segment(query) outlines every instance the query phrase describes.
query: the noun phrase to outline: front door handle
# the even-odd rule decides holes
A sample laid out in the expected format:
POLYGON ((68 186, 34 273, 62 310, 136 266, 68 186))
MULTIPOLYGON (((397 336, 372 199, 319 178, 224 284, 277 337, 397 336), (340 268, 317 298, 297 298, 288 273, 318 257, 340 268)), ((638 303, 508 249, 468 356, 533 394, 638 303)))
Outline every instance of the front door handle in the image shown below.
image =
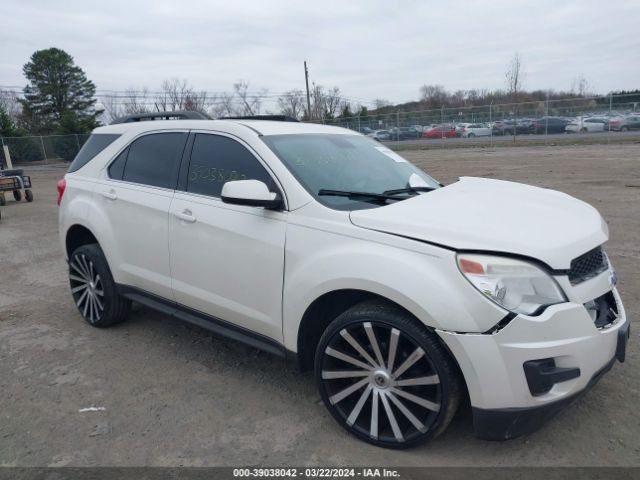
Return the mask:
POLYGON ((115 191, 116 190, 110 189, 112 190, 103 191, 101 192, 102 196, 110 200, 115 200, 117 199, 117 195, 115 191))
POLYGON ((196 222, 196 217, 192 215, 191 211, 187 209, 186 209, 182 211, 175 211, 174 210, 173 215, 177 218, 188 223, 192 223, 196 222))

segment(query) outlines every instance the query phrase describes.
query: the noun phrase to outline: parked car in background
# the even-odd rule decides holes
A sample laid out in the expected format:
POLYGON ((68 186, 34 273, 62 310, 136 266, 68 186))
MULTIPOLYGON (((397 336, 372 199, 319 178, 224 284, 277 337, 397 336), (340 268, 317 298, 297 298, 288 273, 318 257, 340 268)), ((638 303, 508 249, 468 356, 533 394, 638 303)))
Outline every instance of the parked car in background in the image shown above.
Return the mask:
POLYGON ((607 120, 599 118, 587 118, 579 117, 572 121, 566 125, 565 130, 568 133, 578 133, 597 132, 601 132, 605 130, 607 124, 607 120))
POLYGON ((430 139, 441 138, 456 138, 457 136, 456 130, 454 125, 439 125, 428 131, 423 133, 422 137, 430 139))
POLYGON ((478 136, 487 136, 491 135, 491 128, 484 124, 476 123, 471 124, 466 124, 460 128, 457 132, 459 136, 468 138, 472 138, 478 136))
POLYGON ((569 122, 564 119, 556 117, 547 117, 535 120, 530 123, 529 128, 529 132, 534 134, 555 133, 565 133, 565 128, 569 122))
POLYGON ((611 130, 618 131, 626 131, 634 129, 640 129, 640 114, 632 114, 627 116, 619 117, 610 120, 609 124, 611 130))
POLYGON ((528 134, 529 130, 530 120, 523 119, 518 121, 512 120, 503 120, 495 121, 491 127, 492 131, 492 135, 513 135, 515 130, 515 134, 528 134))
POLYGON ((457 136, 460 137, 462 136, 462 132, 463 132, 465 128, 471 125, 471 123, 457 123, 455 127, 457 136))
POLYGON ((421 137, 421 133, 413 127, 395 127, 388 130, 391 136, 391 140, 400 140, 417 139, 421 137))
POLYGON ((377 130, 366 135, 367 137, 372 138, 379 141, 386 141, 391 139, 391 135, 389 131, 385 130, 377 130))

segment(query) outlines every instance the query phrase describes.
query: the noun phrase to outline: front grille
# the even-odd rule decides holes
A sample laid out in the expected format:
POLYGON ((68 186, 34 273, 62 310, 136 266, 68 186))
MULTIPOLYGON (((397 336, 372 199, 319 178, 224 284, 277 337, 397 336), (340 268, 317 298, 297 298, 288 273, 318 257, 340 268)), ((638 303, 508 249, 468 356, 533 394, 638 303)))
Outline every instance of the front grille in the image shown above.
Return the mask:
POLYGON ((608 268, 608 261, 602 247, 598 247, 572 260, 568 274, 569 281, 573 286, 594 277, 604 271, 608 268))

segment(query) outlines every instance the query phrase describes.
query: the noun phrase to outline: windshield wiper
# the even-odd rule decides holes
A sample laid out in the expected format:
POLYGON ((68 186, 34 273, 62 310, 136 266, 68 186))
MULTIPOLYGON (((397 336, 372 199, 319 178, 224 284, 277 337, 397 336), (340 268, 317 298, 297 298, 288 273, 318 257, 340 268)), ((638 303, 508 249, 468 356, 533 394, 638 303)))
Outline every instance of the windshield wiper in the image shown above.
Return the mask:
POLYGON ((348 191, 324 189, 320 189, 318 192, 318 196, 337 196, 346 197, 350 199, 357 199, 363 201, 371 201, 385 203, 389 200, 399 200, 399 198, 391 194, 383 193, 362 192, 348 191))
POLYGON ((394 195, 406 193, 431 192, 429 191, 435 190, 435 187, 423 186, 417 186, 415 187, 410 187, 399 189, 387 190, 382 193, 385 195, 394 195))

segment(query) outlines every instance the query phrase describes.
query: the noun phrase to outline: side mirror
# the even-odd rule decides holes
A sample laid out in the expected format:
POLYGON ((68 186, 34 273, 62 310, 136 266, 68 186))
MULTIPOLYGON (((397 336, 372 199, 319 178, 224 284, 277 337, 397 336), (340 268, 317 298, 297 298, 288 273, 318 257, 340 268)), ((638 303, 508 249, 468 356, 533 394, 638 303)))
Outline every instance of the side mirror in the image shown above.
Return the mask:
POLYGON ((238 180, 226 182, 223 186, 221 194, 221 198, 224 203, 273 209, 280 207, 283 201, 277 193, 270 192, 266 184, 257 180, 238 180))

